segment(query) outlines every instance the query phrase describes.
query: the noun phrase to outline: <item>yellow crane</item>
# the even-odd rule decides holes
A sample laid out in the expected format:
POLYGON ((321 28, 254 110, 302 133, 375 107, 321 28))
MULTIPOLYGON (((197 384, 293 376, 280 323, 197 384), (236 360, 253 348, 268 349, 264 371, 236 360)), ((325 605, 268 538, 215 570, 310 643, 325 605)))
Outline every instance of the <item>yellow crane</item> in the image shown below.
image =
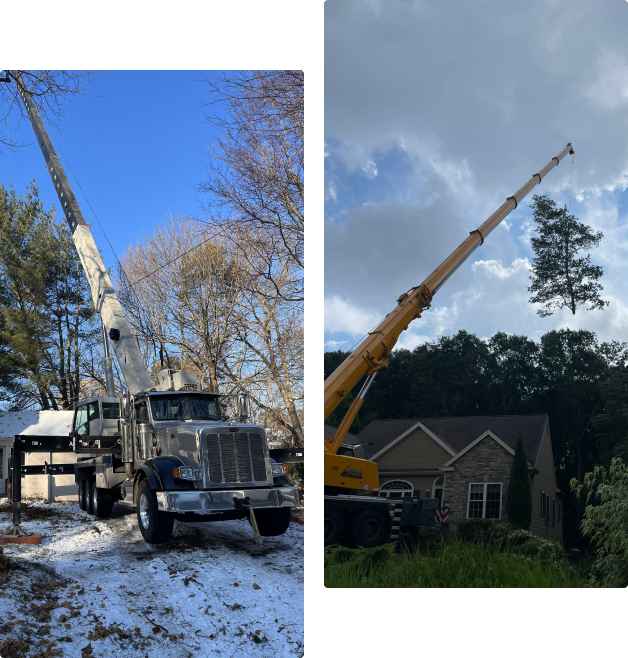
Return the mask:
POLYGON ((388 357, 402 332, 430 306, 433 296, 497 226, 566 155, 574 153, 570 142, 546 166, 533 176, 477 229, 472 232, 420 285, 412 288, 398 298, 396 307, 376 326, 325 381, 324 398, 325 420, 332 413, 362 378, 366 376, 365 383, 347 411, 334 436, 324 441, 325 523, 325 544, 339 543, 346 530, 350 531, 355 542, 362 545, 376 545, 389 536, 390 524, 383 511, 366 505, 365 493, 374 502, 373 493, 379 489, 378 467, 374 462, 337 453, 363 402, 364 398, 378 371, 388 366, 388 357))

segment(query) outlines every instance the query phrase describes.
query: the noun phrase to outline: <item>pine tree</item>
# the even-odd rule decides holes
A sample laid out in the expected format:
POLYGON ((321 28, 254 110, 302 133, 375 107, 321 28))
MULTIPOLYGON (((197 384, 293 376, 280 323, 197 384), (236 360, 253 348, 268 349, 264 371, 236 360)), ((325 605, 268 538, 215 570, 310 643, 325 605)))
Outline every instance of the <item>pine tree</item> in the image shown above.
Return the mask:
POLYGON ((530 480, 527 461, 524 453, 521 435, 519 433, 517 441, 515 452, 511 468, 507 493, 506 508, 507 517, 510 522, 526 530, 530 527, 532 508, 530 480))
POLYGON ((589 303, 589 310, 604 308, 609 303, 601 299, 600 294, 602 287, 598 282, 603 273, 602 267, 591 264, 590 254, 580 257, 579 254, 599 245, 603 235, 601 231, 593 232, 591 228, 580 222, 564 208, 560 209, 556 207, 556 203, 547 196, 534 195, 532 207, 539 235, 531 240, 533 250, 535 254, 531 275, 531 285, 527 290, 535 294, 529 300, 533 303, 539 303, 543 305, 536 313, 542 317, 549 316, 562 308, 567 308, 575 315, 576 307, 589 303))

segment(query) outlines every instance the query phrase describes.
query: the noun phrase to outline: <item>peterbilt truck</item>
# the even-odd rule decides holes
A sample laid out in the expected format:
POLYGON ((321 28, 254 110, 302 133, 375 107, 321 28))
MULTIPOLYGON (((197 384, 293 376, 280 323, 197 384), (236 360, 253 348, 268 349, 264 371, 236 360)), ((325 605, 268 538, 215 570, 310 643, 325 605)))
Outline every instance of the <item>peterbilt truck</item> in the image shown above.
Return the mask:
POLYGON ((198 375, 193 372, 162 370, 154 382, 143 360, 135 337, 127 321, 97 247, 30 94, 18 72, 6 71, 8 77, 15 82, 39 145, 90 286, 95 307, 101 318, 103 329, 105 375, 107 395, 82 400, 76 406, 71 434, 73 449, 77 454, 75 474, 81 508, 100 518, 109 516, 115 503, 136 509, 140 531, 147 543, 156 544, 168 541, 172 536, 174 520, 209 521, 248 518, 262 536, 282 535, 289 526, 291 509, 299 504, 299 492, 285 474, 284 465, 271 460, 264 428, 247 423, 248 403, 246 394, 237 395, 237 418, 228 418, 221 403, 226 396, 204 389, 198 375), (122 396, 116 395, 109 345, 112 345, 126 388, 122 396))

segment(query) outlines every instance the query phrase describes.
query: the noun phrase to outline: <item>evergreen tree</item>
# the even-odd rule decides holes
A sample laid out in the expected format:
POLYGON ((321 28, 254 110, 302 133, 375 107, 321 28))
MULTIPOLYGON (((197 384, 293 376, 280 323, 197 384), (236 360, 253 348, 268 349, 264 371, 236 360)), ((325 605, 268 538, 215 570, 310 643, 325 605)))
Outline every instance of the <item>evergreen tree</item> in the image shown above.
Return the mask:
POLYGON ((577 307, 589 303, 588 310, 602 309, 609 304, 600 298, 602 287, 598 282, 603 273, 602 267, 591 264, 590 253, 580 257, 580 253, 599 245, 603 235, 601 231, 595 232, 568 213, 566 208, 558 209, 554 201, 547 196, 534 195, 532 207, 539 235, 531 240, 533 250, 535 254, 531 276, 531 285, 527 291, 534 293, 529 302, 543 304, 536 313, 542 317, 549 316, 562 308, 569 308, 574 316, 577 307))
POLYGON ((507 515, 510 522, 526 530, 530 527, 532 509, 530 479, 528 471, 528 464, 524 453, 521 435, 519 434, 517 441, 515 452, 511 468, 507 493, 506 510, 507 515))

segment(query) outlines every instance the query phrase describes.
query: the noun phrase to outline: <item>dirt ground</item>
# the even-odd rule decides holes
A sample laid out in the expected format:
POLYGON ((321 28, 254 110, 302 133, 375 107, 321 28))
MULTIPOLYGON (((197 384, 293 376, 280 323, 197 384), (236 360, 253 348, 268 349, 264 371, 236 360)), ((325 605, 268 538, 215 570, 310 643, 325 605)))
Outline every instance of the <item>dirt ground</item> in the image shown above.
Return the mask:
MULTIPOLYGON (((175 522, 174 538, 166 545, 150 546, 141 537, 134 512, 115 506, 111 519, 97 520, 80 510, 77 503, 46 503, 32 500, 23 508, 23 528, 43 533, 41 546, 5 545, 3 562, 0 558, 0 654, 1 658, 65 656, 69 658, 121 656, 132 658, 211 656, 238 657, 303 656, 303 525, 293 522, 285 536, 264 539, 262 547, 255 543, 248 521, 191 524, 175 522)), ((0 502, 0 528, 5 529, 11 522, 10 504, 6 498, 0 502)))

